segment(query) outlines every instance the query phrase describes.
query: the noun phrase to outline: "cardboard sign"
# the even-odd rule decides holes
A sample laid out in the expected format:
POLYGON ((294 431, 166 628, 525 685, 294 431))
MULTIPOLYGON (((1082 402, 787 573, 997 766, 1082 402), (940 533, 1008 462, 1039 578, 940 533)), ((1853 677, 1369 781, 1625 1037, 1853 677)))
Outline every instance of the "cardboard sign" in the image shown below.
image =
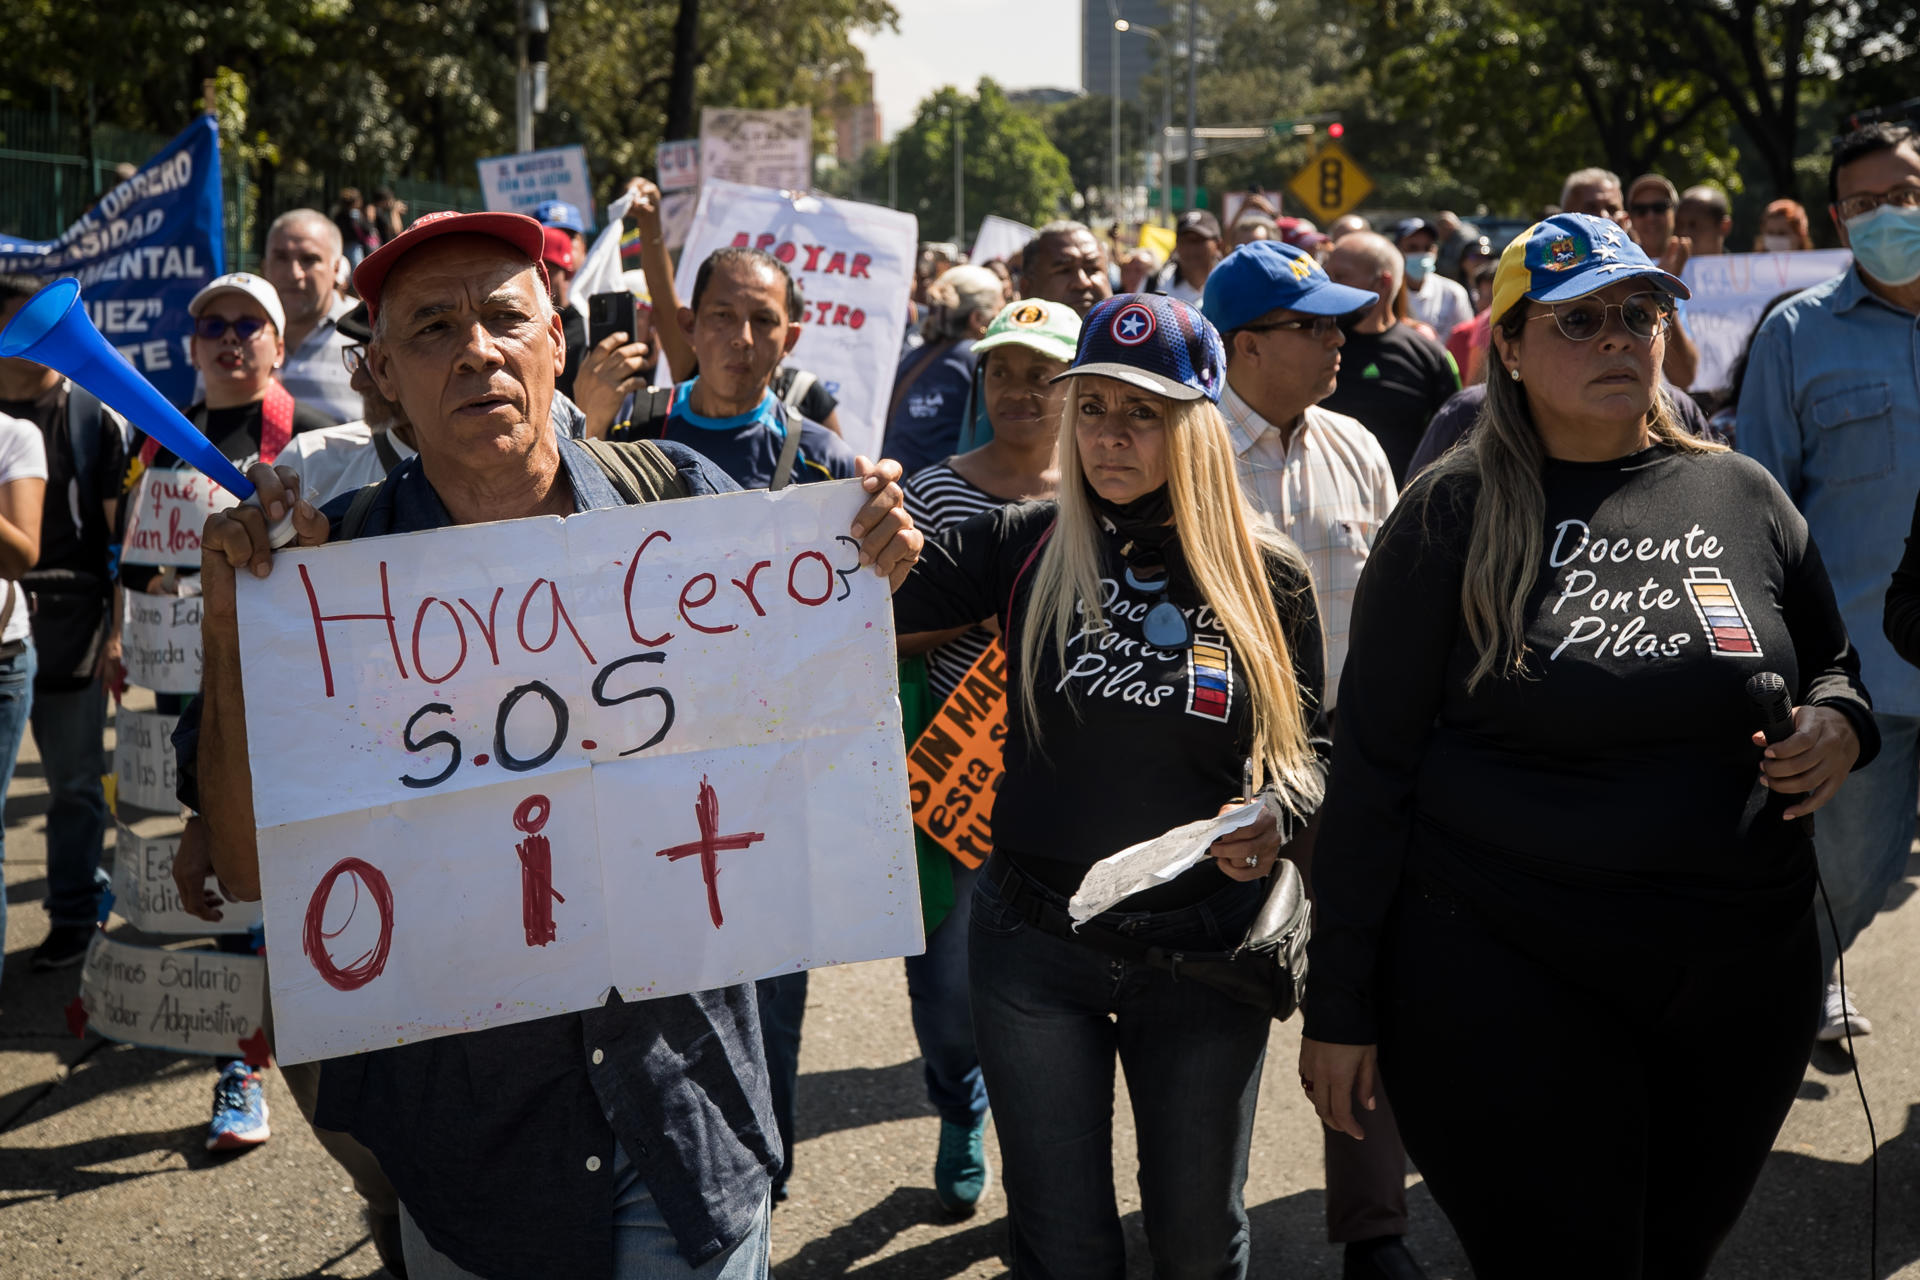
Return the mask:
POLYGON ((804 191, 812 185, 812 117, 810 109, 802 107, 773 110, 710 108, 702 109, 699 145, 701 183, 719 181, 796 192, 804 191))
POLYGON ((144 933, 197 936, 244 933, 260 920, 259 903, 223 903, 220 922, 208 922, 183 910, 171 871, 180 840, 178 832, 164 836, 141 836, 123 822, 117 830, 111 881, 113 912, 144 933))
POLYGON ((843 437, 857 453, 878 457, 898 361, 917 247, 917 221, 913 215, 863 203, 810 196, 793 197, 780 191, 709 179, 701 193, 678 272, 687 280, 713 251, 729 245, 765 248, 786 264, 803 291, 802 334, 788 360, 794 366, 814 373, 837 400, 843 437))
POLYGON ((291 1063, 595 1007, 613 986, 629 1001, 713 988, 781 972, 918 951, 922 941, 888 590, 859 560, 846 528, 865 499, 859 482, 843 481, 416 533, 278 554, 271 577, 239 584, 239 623, 266 918, 277 949, 272 981, 279 1055, 291 1063))
POLYGON ((121 554, 122 563, 152 566, 199 566, 201 535, 206 519, 213 513, 238 505, 234 495, 204 475, 189 468, 148 468, 141 471, 127 500, 127 519, 121 554))
POLYGON ((171 739, 178 717, 149 712, 132 711, 122 704, 115 713, 116 746, 114 752, 116 803, 156 812, 171 812, 180 809, 176 794, 176 761, 171 739))
POLYGON ((243 1057, 263 1065, 267 1060, 267 1041, 262 1029, 267 985, 264 959, 253 955, 235 955, 200 949, 173 950, 138 946, 110 939, 104 932, 94 934, 82 971, 80 1003, 85 1015, 84 1027, 118 1042, 179 1052, 243 1057))
POLYGON ((479 160, 477 166, 485 210, 515 212, 532 216, 539 205, 553 199, 567 202, 580 211, 587 231, 595 230, 594 207, 584 147, 571 145, 479 160))
POLYGON ((202 601, 200 596, 164 596, 123 590, 123 659, 128 680, 132 685, 164 693, 193 694, 199 690, 202 659, 200 626, 202 601))
POLYGON ((1691 257, 1680 274, 1693 295, 1682 304, 1681 321, 1698 350, 1698 365, 1692 389, 1717 390, 1729 386, 1733 365, 1744 351, 1768 301, 1784 293, 1798 292, 1847 271, 1853 258, 1845 249, 1780 253, 1721 254, 1691 257))
POLYGON ((697 189, 701 182, 701 152, 698 138, 660 142, 656 148, 657 185, 663 193, 669 193, 697 189))
POLYGON ((1038 234, 1035 229, 1023 223, 996 215, 989 215, 982 221, 969 256, 969 262, 974 265, 982 265, 997 259, 1017 261, 1025 247, 1038 234))
POLYGON ((992 849, 991 815, 1003 775, 1003 748, 1006 737, 1006 654, 997 639, 979 657, 908 752, 908 777, 914 821, 921 830, 969 867, 980 867, 992 849))

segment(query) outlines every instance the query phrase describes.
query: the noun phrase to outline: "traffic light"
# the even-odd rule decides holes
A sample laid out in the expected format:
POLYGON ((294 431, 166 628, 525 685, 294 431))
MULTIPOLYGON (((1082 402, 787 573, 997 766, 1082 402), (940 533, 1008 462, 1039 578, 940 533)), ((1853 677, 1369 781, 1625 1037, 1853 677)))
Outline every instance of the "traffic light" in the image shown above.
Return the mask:
POLYGON ((1344 124, 1337 120, 1328 124, 1326 130, 1328 137, 1336 140, 1342 138, 1344 134, 1344 124))

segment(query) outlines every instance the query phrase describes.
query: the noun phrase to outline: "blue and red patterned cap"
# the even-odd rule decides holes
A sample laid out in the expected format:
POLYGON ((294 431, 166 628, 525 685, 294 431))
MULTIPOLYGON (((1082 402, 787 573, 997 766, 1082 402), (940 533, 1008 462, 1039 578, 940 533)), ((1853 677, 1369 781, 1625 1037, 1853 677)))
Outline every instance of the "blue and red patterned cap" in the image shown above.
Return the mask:
POLYGON ((1490 318, 1496 324, 1522 297, 1549 304, 1583 297, 1620 280, 1646 279, 1679 299, 1691 296, 1686 284, 1661 268, 1611 220, 1585 214, 1561 213, 1534 224, 1505 248, 1496 271, 1490 318))
POLYGON ((1121 294, 1100 302, 1084 317, 1075 358, 1068 371, 1053 380, 1084 375, 1106 376, 1174 400, 1191 401, 1204 398, 1217 404, 1225 382, 1225 352, 1218 331, 1198 310, 1170 296, 1155 294, 1121 294))

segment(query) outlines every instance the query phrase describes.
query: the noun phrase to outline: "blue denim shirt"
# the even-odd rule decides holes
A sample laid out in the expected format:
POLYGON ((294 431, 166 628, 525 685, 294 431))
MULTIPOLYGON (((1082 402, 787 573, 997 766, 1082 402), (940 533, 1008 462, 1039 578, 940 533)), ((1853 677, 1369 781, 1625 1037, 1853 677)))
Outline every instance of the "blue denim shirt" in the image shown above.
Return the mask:
POLYGON ((1898 657, 1882 631, 1885 596, 1893 570, 1900 561, 1920 485, 1920 317, 1892 307, 1866 289, 1856 268, 1796 296, 1768 317, 1754 341, 1737 410, 1737 447, 1769 469, 1802 512, 1827 570, 1877 712, 1920 717, 1920 671, 1898 657))
MULTIPOLYGON (((493 1280, 610 1276, 616 1138, 644 1181, 687 1261, 697 1266, 739 1242, 755 1222, 781 1158, 763 1055, 754 987, 745 985, 629 1004, 614 997, 602 1008, 328 1060, 323 1068, 316 1124, 352 1134, 371 1150, 430 1242, 462 1267, 493 1280)), ((362 537, 443 527, 453 522, 414 458, 396 468, 368 513, 362 537)), ((621 499, 583 447, 561 435, 560 453, 579 511, 620 505, 621 499)), ((737 487, 697 454, 671 441, 662 445, 694 495, 732 491, 737 487)), ((326 507, 336 529, 352 494, 326 507)))

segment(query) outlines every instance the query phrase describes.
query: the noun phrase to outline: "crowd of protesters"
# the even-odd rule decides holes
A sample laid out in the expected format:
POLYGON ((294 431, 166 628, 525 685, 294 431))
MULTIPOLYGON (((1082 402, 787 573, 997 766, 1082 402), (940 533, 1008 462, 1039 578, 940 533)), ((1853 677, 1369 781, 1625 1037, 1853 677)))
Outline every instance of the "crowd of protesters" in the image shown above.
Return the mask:
MULTIPOLYGON (((205 596, 204 690, 173 705, 186 826, 174 872, 188 910, 207 919, 260 893, 232 592, 236 569, 270 565, 266 519, 290 513, 301 544, 792 483, 857 478, 869 496, 851 531, 892 587, 903 675, 942 700, 991 644, 1006 648, 1007 736, 990 859, 951 866, 956 902, 904 970, 938 1136, 930 1172, 946 1212, 971 1215, 994 1184, 990 1116, 1016 1277, 1125 1275, 1111 1151, 1116 1065, 1132 1095, 1147 1242, 1156 1276, 1245 1277, 1255 1264, 1245 1202, 1252 1128, 1274 1008, 1182 968, 1178 956, 1233 955, 1290 882, 1314 899, 1298 1083, 1324 1125, 1327 1229, 1349 1280, 1423 1276, 1405 1241, 1411 1159, 1482 1278, 1703 1276, 1759 1176, 1815 1043, 1871 1033, 1840 966, 1906 865, 1920 765, 1920 134, 1882 123, 1835 141, 1827 211, 1853 262, 1837 278, 1769 303, 1725 389, 1696 399, 1684 266, 1735 242, 1725 191, 1584 168, 1545 216, 1504 242, 1446 212, 1377 228, 1353 214, 1325 229, 1255 203, 1226 226, 1203 209, 1180 216, 1171 256, 1110 246, 1077 221, 1045 224, 1012 260, 972 266, 954 245, 923 245, 877 461, 841 440, 833 395, 790 359, 801 333, 801 287, 771 253, 725 248, 676 283, 652 184, 632 183, 654 331, 589 338, 568 289, 586 254, 580 213, 430 215, 411 224, 390 192, 278 217, 259 273, 217 277, 192 300, 193 423, 260 486, 261 505, 212 517, 201 574, 115 564, 114 545, 142 476, 172 457, 52 369, 0 359, 0 781, 30 724, 49 778, 47 936, 28 961, 36 973, 78 965, 101 918, 104 714, 121 678, 113 589, 205 596), (1257 799, 1260 818, 1214 842, 1198 865, 1075 926, 1067 908, 1091 866, 1121 849, 1257 799), (445 410, 449 378, 513 386, 480 433, 445 410), (1746 684, 1770 673, 1786 684, 1791 731, 1765 736, 1746 684), (631 491, 592 440, 665 461, 654 488, 631 491), (1094 650, 1133 654, 1129 684, 1083 678, 1094 650), (1673 1072, 1714 1084, 1710 1108, 1661 1084, 1673 1072)), ((382 1263, 400 1277, 762 1276, 793 1166, 805 975, 541 1020, 287 1070, 288 1091, 362 1195, 382 1263)), ((218 1062, 209 1149, 256 1147, 270 1136, 262 1066, 218 1062)), ((1749 229, 1758 252, 1811 248, 1807 210, 1780 199, 1749 229)), ((0 276, 0 324, 40 282, 0 276)))

